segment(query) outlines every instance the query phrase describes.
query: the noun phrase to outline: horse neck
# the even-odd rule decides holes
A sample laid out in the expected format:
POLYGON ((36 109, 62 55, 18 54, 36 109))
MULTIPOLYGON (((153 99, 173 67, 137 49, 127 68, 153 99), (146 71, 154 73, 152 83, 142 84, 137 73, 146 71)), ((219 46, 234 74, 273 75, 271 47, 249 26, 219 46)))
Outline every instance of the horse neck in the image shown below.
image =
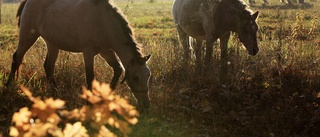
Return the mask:
POLYGON ((128 23, 124 16, 118 9, 109 4, 108 7, 110 10, 108 11, 112 14, 107 14, 110 16, 107 18, 113 18, 113 20, 111 20, 113 23, 113 25, 120 25, 116 27, 115 26, 111 26, 115 28, 120 28, 120 30, 116 30, 119 32, 117 33, 111 34, 114 36, 112 37, 118 38, 118 40, 113 39, 112 47, 113 51, 115 51, 121 61, 126 70, 128 66, 133 59, 137 57, 141 56, 141 54, 134 37, 131 28, 128 23), (119 40, 119 39, 121 39, 123 40, 119 40))
POLYGON ((239 9, 238 7, 234 7, 230 8, 230 5, 226 4, 221 4, 217 10, 216 14, 215 14, 217 19, 214 20, 218 21, 220 22, 216 24, 221 26, 217 28, 219 28, 223 30, 224 31, 231 31, 236 32, 238 28, 237 28, 239 21, 241 12, 246 9, 239 9), (224 10, 227 9, 229 10, 224 10))
POLYGON ((137 47, 134 46, 136 45, 124 45, 122 46, 118 46, 117 48, 113 49, 116 53, 121 61, 124 68, 127 69, 127 68, 131 62, 134 58, 140 57, 142 56, 140 52, 137 47))

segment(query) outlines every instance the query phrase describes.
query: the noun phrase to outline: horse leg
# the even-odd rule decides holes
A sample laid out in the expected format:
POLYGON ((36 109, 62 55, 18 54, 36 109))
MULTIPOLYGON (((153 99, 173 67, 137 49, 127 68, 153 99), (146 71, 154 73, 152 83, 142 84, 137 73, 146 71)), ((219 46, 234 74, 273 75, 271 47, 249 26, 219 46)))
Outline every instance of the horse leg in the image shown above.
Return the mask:
POLYGON ((196 62, 195 61, 196 65, 196 72, 199 72, 201 70, 202 66, 202 40, 195 40, 193 45, 195 45, 194 49, 195 47, 196 62))
POLYGON ((86 82, 89 90, 90 89, 91 91, 92 87, 92 82, 94 78, 94 73, 93 69, 94 65, 94 56, 97 54, 90 50, 88 51, 83 52, 84 60, 85 64, 86 76, 86 82))
POLYGON ((190 59, 190 55, 192 51, 192 50, 189 43, 189 36, 181 29, 179 25, 177 25, 177 30, 181 45, 182 45, 184 49, 185 61, 191 60, 190 59))
POLYGON ((208 65, 210 63, 213 57, 212 58, 213 51, 213 47, 215 39, 214 40, 213 36, 211 36, 207 35, 206 42, 206 50, 205 61, 208 65))
POLYGON ((52 46, 51 46, 47 43, 48 47, 47 45, 48 50, 44 64, 44 68, 46 73, 47 79, 50 85, 54 86, 56 89, 56 83, 54 79, 54 69, 55 63, 57 59, 59 51, 60 50, 56 48, 52 46))
POLYGON ((102 54, 100 54, 107 62, 113 69, 114 71, 114 75, 111 81, 110 86, 111 89, 114 90, 123 71, 123 69, 120 63, 119 63, 115 53, 111 50, 109 50, 107 51, 102 54))
MULTIPOLYGON (((17 71, 17 79, 19 76, 19 71, 23 58, 25 54, 28 50, 35 42, 39 36, 38 34, 34 33, 28 33, 24 34, 22 28, 21 28, 19 36, 19 41, 18 46, 14 54, 13 53, 12 61, 11 70, 7 81, 5 85, 8 87, 10 84, 15 78, 15 74, 17 71)), ((29 32, 28 30, 27 32, 29 32)))
POLYGON ((220 37, 220 45, 221 53, 220 66, 221 64, 220 71, 220 82, 221 84, 225 84, 227 80, 227 69, 228 53, 228 41, 230 37, 230 32, 228 32, 226 33, 220 37))

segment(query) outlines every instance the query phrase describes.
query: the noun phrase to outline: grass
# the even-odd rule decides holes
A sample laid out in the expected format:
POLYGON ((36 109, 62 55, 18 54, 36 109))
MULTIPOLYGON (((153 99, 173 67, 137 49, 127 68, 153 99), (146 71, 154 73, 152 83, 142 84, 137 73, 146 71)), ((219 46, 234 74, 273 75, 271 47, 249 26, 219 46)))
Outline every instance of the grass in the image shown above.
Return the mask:
MULTIPOLYGON (((171 15, 172 0, 164 0, 151 3, 145 0, 134 0, 133 4, 122 1, 115 2, 127 17, 134 29, 137 40, 143 45, 144 53, 152 55, 149 65, 152 72, 150 83, 150 93, 152 101, 150 114, 146 114, 140 117, 138 125, 134 126, 134 131, 130 136, 160 136, 172 136, 176 137, 183 136, 303 136, 319 136, 320 126, 319 99, 318 95, 320 91, 320 59, 320 28, 318 24, 313 22, 318 22, 320 3, 316 1, 308 1, 304 6, 298 5, 289 6, 282 4, 275 0, 270 0, 271 4, 262 7, 262 0, 250 7, 255 11, 260 10, 258 22, 259 26, 259 44, 260 50, 257 56, 249 56, 235 35, 232 36, 229 42, 229 50, 228 83, 225 87, 218 84, 219 61, 219 49, 215 48, 211 72, 194 72, 195 67, 193 62, 187 65, 183 63, 184 58, 171 15)), ((0 48, 1 52, 0 65, 0 94, 0 131, 6 136, 12 114, 20 108, 30 104, 23 95, 19 94, 17 85, 23 84, 36 94, 45 97, 51 92, 46 82, 43 66, 46 50, 44 43, 40 39, 26 54, 19 81, 13 86, 9 88, 2 87, 10 71, 11 57, 16 47, 18 35, 18 30, 16 23, 15 14, 18 4, 2 4, 2 23, 0 27, 0 48)), ((82 55, 61 51, 57 62, 55 75, 58 86, 58 97, 67 101, 67 108, 72 109, 80 106, 85 102, 79 98, 81 86, 85 84, 85 73, 82 55)), ((98 81, 110 82, 112 75, 112 70, 101 57, 97 56, 95 60, 95 70, 98 81)), ((119 85, 117 92, 123 97, 134 101, 130 92, 126 85, 119 85)))

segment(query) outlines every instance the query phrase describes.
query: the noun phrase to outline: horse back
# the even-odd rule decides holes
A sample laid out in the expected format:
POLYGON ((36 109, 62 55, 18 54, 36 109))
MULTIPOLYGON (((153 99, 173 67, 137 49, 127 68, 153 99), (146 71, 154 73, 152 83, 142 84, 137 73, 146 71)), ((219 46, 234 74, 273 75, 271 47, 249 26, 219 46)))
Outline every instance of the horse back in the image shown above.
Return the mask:
MULTIPOLYGON (((42 37, 46 42, 59 48, 64 50, 76 52, 81 52, 87 47, 88 43, 96 45, 102 45, 101 43, 105 44, 105 38, 108 32, 105 24, 108 22, 108 14, 107 9, 103 3, 97 3, 98 0, 27 0, 24 5, 20 14, 21 25, 20 29, 20 33, 21 37, 25 36, 29 34, 30 30, 34 33, 42 37), (76 48, 73 46, 75 45, 79 46, 76 48)), ((104 0, 99 0, 101 2, 104 0)))
POLYGON ((204 20, 200 14, 199 15, 200 4, 206 2, 206 0, 175 0, 172 9, 172 11, 175 24, 179 27, 186 33, 190 36, 199 39, 204 39, 205 35, 206 35, 204 29, 203 24, 203 20, 204 20))

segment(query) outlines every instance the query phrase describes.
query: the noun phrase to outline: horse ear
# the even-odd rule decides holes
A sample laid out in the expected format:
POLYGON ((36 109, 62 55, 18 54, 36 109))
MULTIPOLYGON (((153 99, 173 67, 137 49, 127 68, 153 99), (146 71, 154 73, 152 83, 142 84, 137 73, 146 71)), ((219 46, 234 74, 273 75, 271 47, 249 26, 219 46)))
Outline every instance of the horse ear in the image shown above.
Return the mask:
POLYGON ((147 61, 148 63, 149 58, 150 60, 151 55, 146 55, 148 56, 140 57, 136 59, 131 62, 133 64, 137 63, 142 65, 146 63, 147 61))
POLYGON ((258 16, 259 12, 260 11, 256 11, 252 16, 254 20, 256 20, 258 16))
POLYGON ((148 55, 144 57, 143 58, 144 62, 149 62, 147 61, 151 58, 151 54, 148 55))

